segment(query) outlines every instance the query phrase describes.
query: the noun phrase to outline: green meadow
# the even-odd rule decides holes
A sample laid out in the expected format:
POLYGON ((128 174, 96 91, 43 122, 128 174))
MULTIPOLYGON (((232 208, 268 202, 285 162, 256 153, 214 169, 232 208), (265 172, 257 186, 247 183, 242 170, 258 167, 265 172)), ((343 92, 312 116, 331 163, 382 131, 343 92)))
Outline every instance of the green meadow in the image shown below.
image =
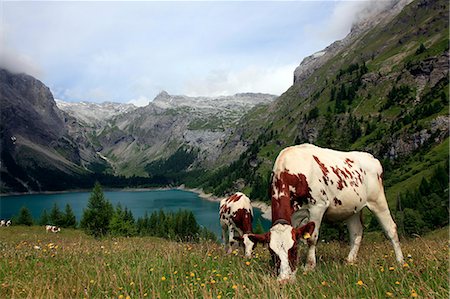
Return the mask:
MULTIPOLYGON (((368 233, 361 247, 358 264, 348 264, 344 262, 350 246, 340 242, 320 243, 317 250, 318 263, 315 271, 305 272, 299 267, 295 283, 278 284, 270 264, 268 249, 258 246, 253 259, 244 259, 242 250, 226 255, 221 245, 212 242, 184 243, 149 237, 107 238, 98 240, 88 236, 80 230, 64 229, 59 234, 47 233, 43 227, 14 226, 0 229, 0 298, 222 298, 415 298, 449 298, 449 250, 448 227, 421 237, 400 240, 405 257, 405 264, 397 264, 391 245, 380 233, 368 233)), ((304 257, 306 246, 301 246, 301 263, 304 257)))

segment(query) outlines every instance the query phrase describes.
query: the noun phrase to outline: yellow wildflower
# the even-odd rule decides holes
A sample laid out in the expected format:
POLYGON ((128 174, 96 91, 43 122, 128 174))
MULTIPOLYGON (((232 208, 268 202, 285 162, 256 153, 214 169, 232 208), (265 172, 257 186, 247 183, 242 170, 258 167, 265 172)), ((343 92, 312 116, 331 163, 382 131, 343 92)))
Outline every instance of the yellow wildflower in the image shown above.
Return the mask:
POLYGON ((327 286, 327 282, 325 281, 323 281, 321 282, 322 286, 327 286))
POLYGON ((149 295, 146 293, 144 293, 143 296, 146 297, 149 295))
POLYGON ((223 277, 224 282, 225 281, 229 279, 227 277, 223 277))
POLYGON ((127 294, 126 299, 130 299, 132 298, 128 295, 127 294))
POLYGON ((201 287, 205 287, 205 284, 203 283, 201 283, 201 287))
POLYGON ((386 292, 386 296, 389 297, 393 297, 393 293, 391 292, 386 292))
POLYGON ((93 284, 94 282, 94 280, 90 280, 90 283, 93 284))
POLYGON ((176 275, 178 272, 179 271, 175 271, 172 273, 176 275))
POLYGON ((398 281, 395 282, 396 285, 400 285, 400 282, 398 281))
POLYGON ((380 271, 383 272, 384 272, 384 268, 382 267, 380 267, 380 271))
POLYGON ((236 289, 238 288, 237 285, 233 285, 232 288, 233 289, 237 290, 236 289))
POLYGON ((195 273, 191 272, 190 271, 190 276, 193 277, 195 276, 195 273))
POLYGON ((161 278, 162 281, 165 281, 166 279, 165 275, 164 277, 163 275, 161 278))
POLYGON ((211 284, 215 284, 216 282, 213 278, 210 282, 211 284))
POLYGON ((251 264, 248 260, 245 264, 248 266, 251 264))
POLYGON ((131 283, 130 281, 130 286, 133 286, 134 284, 133 280, 131 283))
POLYGON ((122 294, 118 296, 119 299, 123 299, 124 297, 122 294))
POLYGON ((408 263, 404 263, 403 266, 405 268, 409 267, 408 263))
POLYGON ((391 271, 395 270, 395 268, 391 266, 392 267, 389 267, 390 272, 391 271))
POLYGON ((411 293, 411 297, 415 297, 413 298, 418 297, 418 295, 415 290, 412 290, 411 293))
POLYGON ((221 299, 222 296, 221 295, 217 295, 217 299, 221 299))
POLYGON ((357 285, 362 286, 364 284, 362 280, 358 280, 357 283, 357 285))

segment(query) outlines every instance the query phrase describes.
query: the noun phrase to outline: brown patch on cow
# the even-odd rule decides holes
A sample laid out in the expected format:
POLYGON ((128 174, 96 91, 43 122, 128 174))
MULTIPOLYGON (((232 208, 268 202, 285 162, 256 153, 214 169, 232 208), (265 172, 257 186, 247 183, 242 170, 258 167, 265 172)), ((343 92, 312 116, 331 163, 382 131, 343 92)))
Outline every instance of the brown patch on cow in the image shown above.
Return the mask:
POLYGON ((345 162, 349 167, 350 168, 354 167, 353 166, 352 163, 353 165, 354 161, 348 158, 347 159, 346 157, 345 162))
POLYGON ((226 205, 223 205, 220 209, 220 213, 221 215, 226 214, 228 214, 230 212, 230 208, 229 206, 225 204, 226 205))
POLYGON ((353 178, 353 176, 351 172, 346 168, 344 168, 344 171, 349 175, 352 180, 353 178))
POLYGON ((240 199, 242 195, 234 194, 233 195, 229 197, 226 201, 227 203, 236 202, 240 199))
POLYGON ((274 222, 279 219, 290 221, 292 213, 294 212, 294 207, 300 207, 304 204, 310 203, 315 204, 315 200, 311 197, 311 190, 307 182, 305 175, 301 174, 292 174, 285 171, 279 174, 278 177, 273 177, 271 194, 272 198, 272 221, 274 222), (275 193, 277 189, 278 194, 284 194, 275 199, 275 193))
POLYGON ((358 181, 362 184, 363 183, 361 173, 357 171, 356 170, 357 176, 356 183, 358 181))
POLYGON ((240 229, 244 234, 247 233, 251 233, 252 231, 252 216, 249 210, 245 209, 238 209, 238 210, 234 212, 231 218, 234 223, 235 223, 236 227, 240 229))
POLYGON ((334 200, 333 198, 335 206, 340 205, 342 205, 342 201, 338 199, 335 197, 334 196, 334 200))
POLYGON ((346 182, 342 177, 342 176, 347 177, 345 173, 338 167, 334 168, 332 165, 331 168, 333 172, 337 177, 338 178, 337 187, 338 190, 342 190, 344 188, 344 184, 346 188, 347 187, 347 183, 346 182))
POLYGON ((322 172, 325 177, 327 177, 327 176, 329 172, 329 171, 325 165, 319 160, 319 158, 314 155, 313 156, 314 159, 321 169, 322 172))

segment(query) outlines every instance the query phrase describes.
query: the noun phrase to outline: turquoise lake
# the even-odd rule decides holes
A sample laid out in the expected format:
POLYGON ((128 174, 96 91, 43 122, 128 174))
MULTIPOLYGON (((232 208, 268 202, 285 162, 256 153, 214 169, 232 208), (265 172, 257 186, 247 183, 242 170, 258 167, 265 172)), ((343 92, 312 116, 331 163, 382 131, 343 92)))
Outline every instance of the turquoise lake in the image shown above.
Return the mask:
MULTIPOLYGON (((165 211, 177 211, 181 209, 191 210, 194 214, 199 224, 214 232, 220 238, 221 232, 218 213, 219 203, 205 200, 199 197, 197 193, 181 190, 153 190, 149 191, 104 191, 105 196, 115 207, 118 203, 131 210, 135 218, 142 217, 146 212, 150 214, 161 209, 165 211)), ((55 202, 59 206, 60 210, 64 211, 65 205, 70 204, 78 221, 79 221, 90 196, 90 192, 68 192, 70 193, 48 194, 16 195, 0 197, 0 219, 9 219, 13 216, 18 214, 21 207, 26 206, 30 211, 34 219, 38 220, 45 208, 49 213, 55 202)), ((260 218, 266 231, 270 228, 271 222, 261 217, 261 211, 258 209, 254 209, 254 226, 260 218)))

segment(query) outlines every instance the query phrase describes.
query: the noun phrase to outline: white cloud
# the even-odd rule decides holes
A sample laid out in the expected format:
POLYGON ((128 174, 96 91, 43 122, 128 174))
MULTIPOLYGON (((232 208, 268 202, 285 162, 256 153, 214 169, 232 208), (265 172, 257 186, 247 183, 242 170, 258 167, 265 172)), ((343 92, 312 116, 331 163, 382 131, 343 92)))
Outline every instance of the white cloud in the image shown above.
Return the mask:
POLYGON ((273 67, 251 66, 235 71, 220 69, 211 70, 208 75, 202 78, 188 80, 183 92, 184 94, 192 96, 209 96, 230 95, 243 92, 257 92, 274 94, 278 95, 285 91, 292 85, 293 76, 293 72, 297 64, 286 65, 273 67))
POLYGON ((150 99, 144 96, 139 96, 138 98, 130 100, 126 103, 130 104, 134 104, 136 106, 141 107, 149 105, 150 99))
POLYGON ((0 28, 0 67, 8 70, 13 73, 26 73, 33 76, 38 77, 42 75, 42 71, 36 62, 32 60, 32 58, 26 55, 11 47, 8 42, 6 36, 6 27, 4 26, 0 28))
POLYGON ((328 20, 324 25, 325 30, 319 30, 321 37, 325 39, 336 38, 340 39, 346 36, 350 31, 352 25, 365 19, 370 16, 380 12, 387 7, 398 0, 383 0, 381 1, 341 1, 337 2, 333 11, 328 20))

